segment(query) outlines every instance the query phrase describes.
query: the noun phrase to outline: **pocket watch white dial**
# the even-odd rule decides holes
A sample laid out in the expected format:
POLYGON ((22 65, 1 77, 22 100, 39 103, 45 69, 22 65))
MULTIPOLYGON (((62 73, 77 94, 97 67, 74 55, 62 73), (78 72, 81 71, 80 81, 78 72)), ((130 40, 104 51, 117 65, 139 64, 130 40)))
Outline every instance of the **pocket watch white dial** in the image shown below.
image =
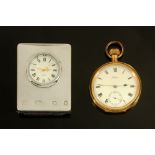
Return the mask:
POLYGON ((91 96, 96 106, 107 112, 125 112, 136 104, 140 96, 141 92, 141 81, 139 76, 135 69, 126 63, 118 62, 118 58, 122 56, 123 52, 123 47, 121 43, 116 41, 113 41, 108 44, 106 48, 107 55, 111 58, 112 58, 112 62, 107 63, 98 68, 93 75, 90 86, 90 90, 91 96), (118 45, 119 48, 109 48, 113 46, 111 45, 118 45))
POLYGON ((51 55, 46 53, 42 53, 33 57, 33 58, 30 62, 27 69, 28 77, 31 82, 36 86, 41 87, 49 87, 55 84, 59 78, 60 76, 60 65, 58 61, 51 55))

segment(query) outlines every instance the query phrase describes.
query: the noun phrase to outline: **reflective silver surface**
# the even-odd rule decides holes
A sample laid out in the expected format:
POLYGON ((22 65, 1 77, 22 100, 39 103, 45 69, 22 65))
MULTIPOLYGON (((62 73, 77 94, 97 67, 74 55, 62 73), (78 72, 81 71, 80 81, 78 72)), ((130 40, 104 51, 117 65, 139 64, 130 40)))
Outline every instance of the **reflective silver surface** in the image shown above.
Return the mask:
POLYGON ((71 46, 68 44, 50 44, 20 43, 17 47, 17 110, 21 112, 70 112, 71 110, 71 46), (45 88, 38 87, 31 83, 27 76, 26 70, 28 65, 34 56, 39 54, 40 53, 48 53, 52 55, 61 65, 61 70, 62 68, 61 74, 58 79, 56 83, 49 87, 45 87, 45 88))

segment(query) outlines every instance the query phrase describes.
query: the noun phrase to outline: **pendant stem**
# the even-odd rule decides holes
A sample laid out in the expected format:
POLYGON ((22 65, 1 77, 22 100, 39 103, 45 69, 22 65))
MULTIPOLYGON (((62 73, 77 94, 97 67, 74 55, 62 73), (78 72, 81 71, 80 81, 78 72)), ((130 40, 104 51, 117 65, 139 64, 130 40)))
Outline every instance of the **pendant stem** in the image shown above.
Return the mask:
POLYGON ((118 62, 118 55, 112 55, 112 62, 118 62))

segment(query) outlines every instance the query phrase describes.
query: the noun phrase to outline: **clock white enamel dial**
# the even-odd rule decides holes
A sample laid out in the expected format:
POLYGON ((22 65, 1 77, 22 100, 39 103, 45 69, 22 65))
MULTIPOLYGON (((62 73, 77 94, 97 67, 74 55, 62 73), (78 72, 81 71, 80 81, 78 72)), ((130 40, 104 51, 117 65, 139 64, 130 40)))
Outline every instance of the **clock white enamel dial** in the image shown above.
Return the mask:
POLYGON ((33 59, 29 62, 27 70, 28 78, 35 86, 42 87, 49 87, 55 84, 58 80, 60 76, 60 72, 61 68, 60 67, 60 63, 51 55, 47 53, 40 53, 42 54, 37 54, 37 55, 33 57, 33 59))
POLYGON ((120 62, 119 63, 117 59, 123 54, 123 47, 121 43, 119 42, 113 41, 115 42, 110 42, 110 44, 108 44, 108 47, 113 44, 117 44, 121 46, 121 51, 117 48, 113 48, 109 51, 108 52, 108 56, 112 58, 112 62, 104 64, 96 70, 92 78, 90 86, 90 90, 92 98, 96 106, 107 112, 125 112, 136 104, 140 96, 141 90, 141 81, 139 76, 135 69, 129 65, 125 63, 120 62))

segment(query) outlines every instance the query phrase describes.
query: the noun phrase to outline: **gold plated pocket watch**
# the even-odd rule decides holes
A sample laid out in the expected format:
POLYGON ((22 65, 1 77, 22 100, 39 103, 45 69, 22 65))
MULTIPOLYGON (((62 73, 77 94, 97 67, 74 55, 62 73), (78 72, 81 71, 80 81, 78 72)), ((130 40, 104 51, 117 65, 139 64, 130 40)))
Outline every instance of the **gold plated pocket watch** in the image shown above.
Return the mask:
POLYGON ((95 105, 106 112, 116 113, 125 112, 129 109, 136 105, 140 96, 142 87, 141 86, 141 80, 138 74, 134 68, 128 64, 127 64, 123 62, 119 62, 118 60, 124 53, 124 48, 122 44, 120 42, 116 41, 111 41, 113 42, 108 43, 106 47, 106 54, 112 61, 101 66, 95 71, 92 77, 90 85, 90 93, 92 98, 95 105))

